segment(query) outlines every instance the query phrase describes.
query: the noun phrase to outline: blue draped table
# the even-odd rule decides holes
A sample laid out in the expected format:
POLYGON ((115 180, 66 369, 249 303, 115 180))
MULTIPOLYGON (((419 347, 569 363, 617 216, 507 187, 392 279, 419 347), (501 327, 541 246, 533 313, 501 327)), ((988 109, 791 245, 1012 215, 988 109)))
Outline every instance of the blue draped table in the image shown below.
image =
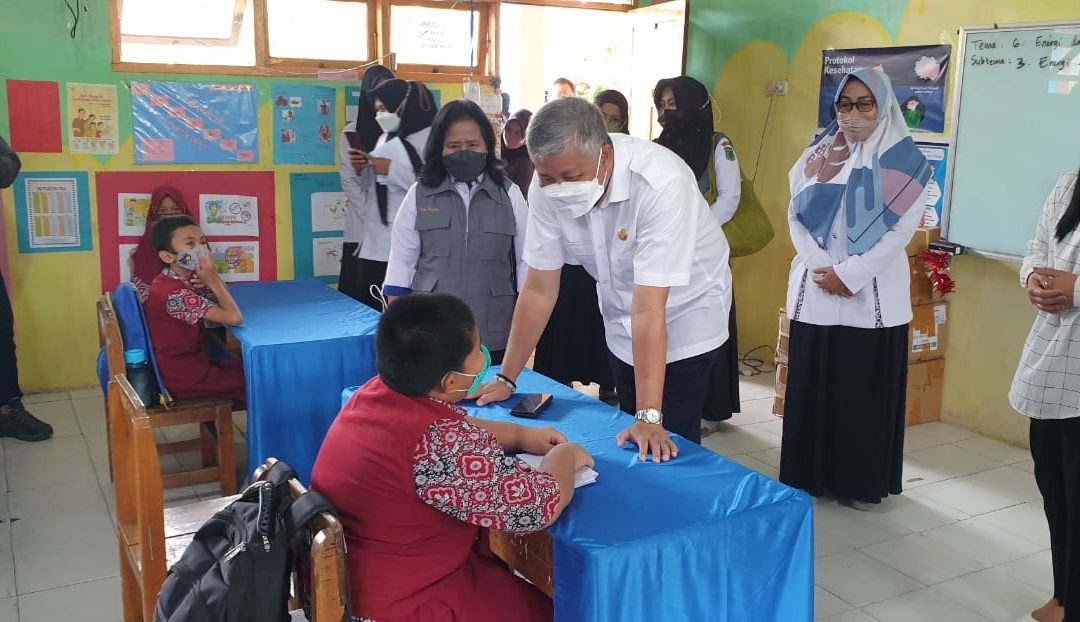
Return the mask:
POLYGON ((232 284, 230 289, 244 316, 244 325, 230 329, 242 345, 248 405, 247 437, 248 441, 248 474, 269 457, 281 459, 293 466, 303 482, 309 483, 311 469, 326 432, 340 409, 339 395, 342 386, 362 384, 375 375, 374 340, 379 314, 317 280, 232 284))
POLYGON ((518 380, 519 392, 555 394, 553 402, 534 420, 514 418, 504 406, 468 407, 474 417, 537 426, 553 426, 586 448, 596 460, 597 483, 578 489, 573 502, 549 530, 554 546, 554 600, 556 621, 637 622, 767 621, 810 622, 813 618, 813 512, 810 497, 678 436, 679 457, 667 463, 640 462, 635 445, 619 450, 614 437, 633 422, 630 416, 527 369, 518 380))

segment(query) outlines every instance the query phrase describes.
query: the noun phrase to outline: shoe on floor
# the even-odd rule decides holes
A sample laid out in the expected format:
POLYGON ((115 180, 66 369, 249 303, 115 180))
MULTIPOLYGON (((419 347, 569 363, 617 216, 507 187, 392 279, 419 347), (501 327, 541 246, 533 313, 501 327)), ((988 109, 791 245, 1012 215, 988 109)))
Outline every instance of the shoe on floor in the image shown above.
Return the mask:
POLYGON ((12 437, 22 441, 35 442, 49 439, 53 434, 53 429, 49 424, 38 419, 26 410, 20 399, 16 398, 6 405, 0 407, 0 437, 12 437))
POLYGON ((844 506, 858 511, 867 512, 872 511, 876 504, 869 503, 850 498, 837 496, 836 499, 838 503, 844 506))

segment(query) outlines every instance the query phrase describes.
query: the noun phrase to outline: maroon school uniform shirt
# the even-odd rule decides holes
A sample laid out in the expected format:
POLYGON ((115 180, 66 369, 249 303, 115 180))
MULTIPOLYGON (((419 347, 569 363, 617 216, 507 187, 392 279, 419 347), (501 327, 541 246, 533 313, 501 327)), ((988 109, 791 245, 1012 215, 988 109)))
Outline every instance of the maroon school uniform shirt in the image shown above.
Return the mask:
POLYGON ((219 305, 209 289, 196 289, 186 280, 167 269, 152 280, 144 308, 156 359, 164 384, 175 399, 188 399, 226 397, 233 398, 235 408, 243 408, 246 402, 243 368, 239 360, 212 360, 204 319, 207 311, 219 305))
POLYGON ((375 622, 409 622, 456 620, 472 622, 536 622, 552 620, 552 602, 534 587, 514 577, 494 559, 487 547, 487 528, 517 533, 536 532, 550 520, 560 499, 559 485, 551 475, 534 470, 502 450, 491 433, 467 421, 463 409, 427 398, 412 398, 391 390, 377 376, 357 392, 337 417, 324 440, 312 472, 312 485, 337 508, 347 543, 353 614, 375 622))

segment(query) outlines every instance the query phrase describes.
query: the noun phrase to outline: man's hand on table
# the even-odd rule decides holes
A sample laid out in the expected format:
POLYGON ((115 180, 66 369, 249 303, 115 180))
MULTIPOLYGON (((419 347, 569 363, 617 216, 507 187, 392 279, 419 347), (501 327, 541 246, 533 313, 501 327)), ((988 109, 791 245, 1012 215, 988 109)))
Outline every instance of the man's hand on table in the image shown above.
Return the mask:
POLYGON ((510 398, 512 394, 509 387, 497 380, 488 383, 481 386, 477 393, 467 396, 467 399, 476 399, 477 406, 484 406, 492 403, 504 401, 510 398))
POLYGON ((519 441, 518 445, 521 451, 526 453, 543 456, 547 454, 552 448, 561 444, 567 443, 566 437, 556 429, 549 427, 542 427, 536 428, 523 426, 519 426, 519 441))
POLYGON ((645 461, 650 453, 654 463, 665 462, 678 456, 678 449, 666 430, 661 425, 648 423, 643 421, 637 421, 616 437, 618 447, 622 448, 628 441, 638 445, 640 460, 645 461))

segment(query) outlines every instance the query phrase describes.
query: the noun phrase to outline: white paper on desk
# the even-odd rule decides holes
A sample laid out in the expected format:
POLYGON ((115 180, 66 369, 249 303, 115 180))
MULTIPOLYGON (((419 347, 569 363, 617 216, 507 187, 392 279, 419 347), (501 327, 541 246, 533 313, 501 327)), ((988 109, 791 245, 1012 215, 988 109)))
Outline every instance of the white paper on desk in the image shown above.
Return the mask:
MULTIPOLYGON (((598 477, 598 472, 588 467, 582 467, 577 470, 575 474, 575 488, 579 488, 594 483, 598 477)), ((544 456, 525 453, 521 453, 516 456, 535 470, 539 468, 544 456)))

